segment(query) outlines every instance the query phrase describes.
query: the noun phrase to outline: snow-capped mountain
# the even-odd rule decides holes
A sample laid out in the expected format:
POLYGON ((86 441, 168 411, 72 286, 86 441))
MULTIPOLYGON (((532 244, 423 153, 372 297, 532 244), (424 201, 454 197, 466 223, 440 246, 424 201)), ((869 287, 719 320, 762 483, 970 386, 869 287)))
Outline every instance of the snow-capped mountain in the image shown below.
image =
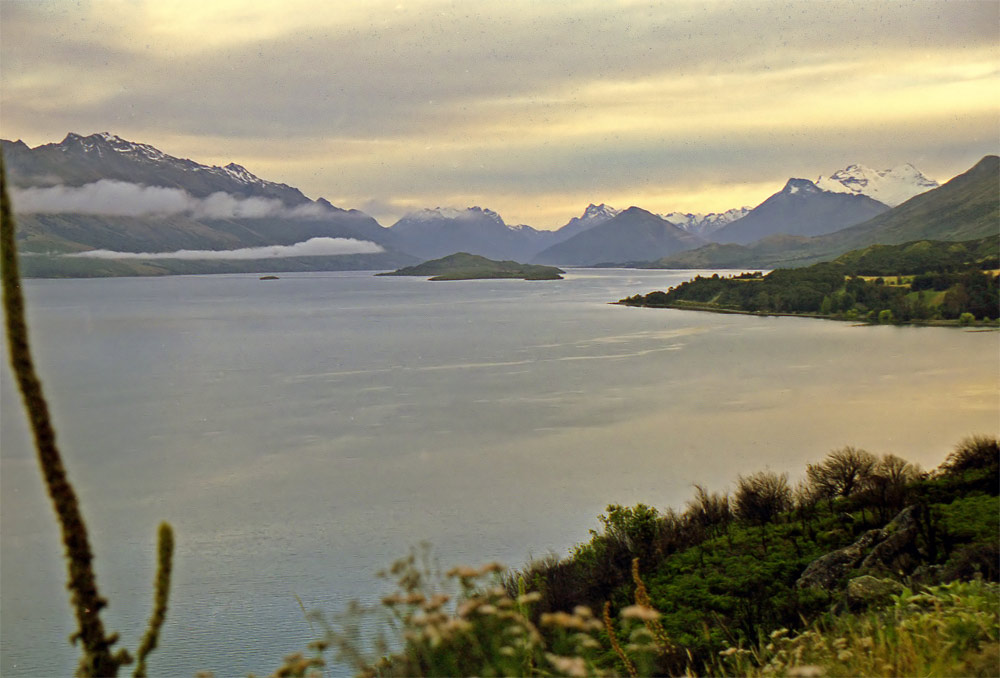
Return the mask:
POLYGON ((262 179, 235 162, 219 167, 172 156, 150 145, 129 141, 108 132, 84 136, 70 132, 62 141, 30 148, 21 141, 1 141, 20 227, 33 234, 23 250, 38 255, 36 270, 46 275, 78 275, 74 262, 57 254, 102 249, 128 253, 166 253, 181 250, 225 250, 292 245, 319 238, 374 242, 382 252, 357 254, 333 255, 240 263, 227 260, 158 261, 157 265, 120 261, 88 264, 85 275, 256 270, 262 266, 275 270, 336 270, 342 268, 397 267, 401 262, 412 263, 413 258, 397 249, 393 234, 362 212, 337 208, 322 198, 312 201, 295 187, 262 179))
POLYGON ((220 192, 242 197, 256 197, 278 199, 291 208, 313 202, 297 189, 285 184, 263 180, 236 163, 220 166, 208 165, 169 155, 150 145, 129 141, 105 132, 84 136, 71 132, 58 144, 52 143, 30 148, 21 141, 3 141, 3 150, 12 184, 21 187, 38 187, 58 185, 77 187, 103 180, 112 180, 141 185, 183 189, 196 198, 202 198, 220 192))
POLYGON ((939 186, 938 182, 928 178, 912 165, 908 163, 886 170, 877 170, 858 164, 853 164, 826 177, 820 176, 815 183, 821 189, 833 192, 865 195, 890 206, 894 207, 917 195, 939 186))
POLYGON ((514 259, 520 261, 526 260, 552 242, 553 234, 549 232, 542 232, 525 225, 508 226, 496 211, 475 206, 466 209, 446 208, 423 209, 406 215, 394 224, 390 230, 403 250, 422 258, 437 258, 458 252, 476 254, 493 259, 514 259))
POLYGON ((747 215, 752 208, 745 206, 740 208, 734 208, 721 213, 691 213, 673 212, 659 215, 664 219, 691 233, 704 237, 720 229, 730 223, 747 215))
POLYGON ((867 220, 889 209, 886 205, 867 196, 859 194, 824 191, 809 179, 791 178, 781 190, 750 211, 747 215, 728 224, 710 235, 710 239, 716 242, 747 244, 765 237, 779 234, 805 236, 812 236, 830 233, 867 220))
POLYGON ((603 203, 596 205, 591 202, 585 209, 581 216, 573 218, 563 226, 555 231, 555 241, 560 242, 607 221, 618 215, 621 211, 603 203))

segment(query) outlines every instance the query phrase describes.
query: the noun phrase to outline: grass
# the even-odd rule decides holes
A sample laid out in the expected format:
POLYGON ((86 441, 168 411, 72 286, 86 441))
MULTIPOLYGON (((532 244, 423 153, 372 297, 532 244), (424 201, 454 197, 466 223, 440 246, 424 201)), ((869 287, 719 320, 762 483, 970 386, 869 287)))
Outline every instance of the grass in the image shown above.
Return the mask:
POLYGON ((864 676, 1000 676, 1000 587, 994 583, 973 581, 951 583, 933 587, 919 593, 905 590, 886 608, 858 614, 843 614, 817 623, 799 634, 789 636, 786 629, 778 629, 753 649, 729 648, 721 653, 717 668, 718 674, 753 677, 774 676, 825 676, 830 678, 864 676))

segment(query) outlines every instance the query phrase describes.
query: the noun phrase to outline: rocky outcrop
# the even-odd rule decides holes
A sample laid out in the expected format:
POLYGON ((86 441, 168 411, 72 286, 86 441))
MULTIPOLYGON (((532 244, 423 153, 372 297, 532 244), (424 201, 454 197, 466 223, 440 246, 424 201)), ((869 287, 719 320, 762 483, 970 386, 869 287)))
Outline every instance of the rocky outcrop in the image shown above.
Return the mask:
POLYGON ((828 553, 810 563, 796 582, 797 587, 802 588, 816 587, 825 588, 833 588, 841 578, 861 561, 867 551, 883 537, 882 529, 867 531, 854 543, 846 547, 828 553))
POLYGON ((853 544, 824 555, 809 564, 795 584, 800 588, 818 587, 832 588, 855 568, 865 572, 897 572, 901 569, 907 569, 919 554, 917 542, 920 527, 919 519, 925 509, 917 504, 904 509, 883 528, 867 531, 853 544))

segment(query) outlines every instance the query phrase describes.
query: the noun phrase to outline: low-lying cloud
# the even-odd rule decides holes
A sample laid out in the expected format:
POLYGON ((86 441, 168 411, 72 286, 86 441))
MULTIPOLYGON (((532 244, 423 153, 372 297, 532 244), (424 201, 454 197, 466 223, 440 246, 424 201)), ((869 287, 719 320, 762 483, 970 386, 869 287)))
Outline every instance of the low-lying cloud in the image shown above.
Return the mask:
POLYGON ((374 242, 345 238, 316 237, 290 245, 274 245, 226 250, 179 250, 171 252, 128 252, 100 249, 62 255, 67 257, 97 259, 172 259, 195 260, 246 260, 317 256, 328 256, 358 254, 373 254, 383 252, 383 248, 374 242))
POLYGON ((12 200, 18 213, 70 213, 118 216, 165 216, 183 214, 196 218, 250 218, 273 217, 296 218, 322 218, 327 212, 321 205, 310 203, 290 208, 278 199, 257 197, 242 197, 223 192, 216 192, 204 198, 197 198, 183 189, 143 185, 122 181, 102 179, 96 182, 77 187, 60 185, 47 187, 13 188, 12 200))

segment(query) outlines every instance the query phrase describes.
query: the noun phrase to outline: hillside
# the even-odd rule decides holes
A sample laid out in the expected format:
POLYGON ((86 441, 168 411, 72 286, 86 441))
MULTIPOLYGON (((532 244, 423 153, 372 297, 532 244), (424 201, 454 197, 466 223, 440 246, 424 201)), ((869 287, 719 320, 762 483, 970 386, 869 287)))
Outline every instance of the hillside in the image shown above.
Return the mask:
POLYGON ((620 300, 621 304, 707 311, 794 315, 846 320, 867 320, 872 322, 959 323, 968 325, 978 320, 993 326, 1000 312, 1000 279, 990 270, 997 266, 999 246, 996 237, 962 243, 922 241, 898 246, 877 246, 849 253, 834 261, 793 269, 777 269, 766 275, 757 273, 726 277, 697 277, 665 292, 657 291, 620 300))
POLYGON ((499 279, 514 278, 528 280, 555 280, 562 279, 562 270, 554 267, 537 265, 523 264, 513 261, 494 261, 481 256, 463 252, 459 252, 448 256, 390 272, 376 274, 380 276, 409 276, 428 277, 433 281, 446 281, 481 279, 499 279))
POLYGON ((765 470, 736 478, 733 491, 713 492, 697 484, 686 506, 659 510, 649 505, 608 505, 590 539, 562 558, 552 555, 509 573, 498 564, 450 569, 444 576, 429 569, 430 554, 414 552, 391 568, 398 590, 382 598, 382 608, 359 608, 340 626, 328 629, 316 658, 330 645, 348 649, 356 675, 501 675, 912 676, 991 676, 1000 671, 1000 598, 998 473, 1000 446, 993 436, 969 436, 930 474, 894 454, 877 455, 848 445, 805 467, 805 480, 793 488, 787 474, 765 470), (398 650, 373 654, 358 643, 356 629, 390 620, 398 650))

